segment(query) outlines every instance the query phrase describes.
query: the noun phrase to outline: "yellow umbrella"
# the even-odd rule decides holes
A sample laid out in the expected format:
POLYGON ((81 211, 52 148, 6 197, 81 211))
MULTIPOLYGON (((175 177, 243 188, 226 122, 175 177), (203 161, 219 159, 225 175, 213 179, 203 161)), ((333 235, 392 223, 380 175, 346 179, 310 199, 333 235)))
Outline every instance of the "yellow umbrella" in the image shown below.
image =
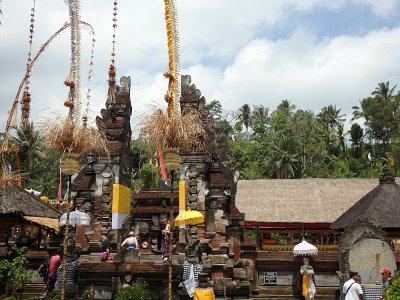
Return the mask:
POLYGON ((175 218, 174 224, 175 226, 182 225, 195 225, 200 224, 204 222, 204 215, 198 211, 193 210, 193 211, 189 208, 188 210, 181 213, 175 218))

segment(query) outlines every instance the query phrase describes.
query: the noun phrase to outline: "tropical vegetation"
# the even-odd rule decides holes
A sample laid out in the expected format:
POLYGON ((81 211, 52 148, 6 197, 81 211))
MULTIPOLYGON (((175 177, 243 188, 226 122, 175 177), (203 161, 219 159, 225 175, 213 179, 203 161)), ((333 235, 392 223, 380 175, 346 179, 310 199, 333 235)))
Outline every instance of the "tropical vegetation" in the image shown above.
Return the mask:
MULTIPOLYGON (((274 108, 258 105, 243 104, 237 111, 226 111, 219 100, 212 100, 206 105, 209 119, 213 119, 215 129, 226 135, 228 142, 228 152, 231 168, 240 171, 241 179, 278 178, 331 178, 376 177, 380 175, 382 166, 387 165, 391 167, 394 174, 398 175, 400 160, 400 95, 396 85, 391 86, 389 82, 382 82, 366 97, 360 100, 358 105, 353 106, 352 114, 347 116, 335 105, 328 105, 315 112, 298 108, 291 100, 284 99, 274 108)), ((199 120, 206 112, 201 112, 202 116, 191 112, 187 123, 182 120, 169 121, 163 111, 156 110, 144 121, 145 129, 142 134, 131 142, 133 177, 132 187, 136 190, 143 188, 157 188, 160 178, 156 142, 164 143, 164 134, 172 137, 171 143, 179 146, 179 139, 190 140, 190 145, 195 148, 203 131, 199 120), (183 128, 190 122, 195 123, 188 138, 183 128), (180 136, 169 134, 174 125, 178 127, 180 136), (152 126, 156 123, 165 126, 152 126), (151 118, 156 118, 160 123, 151 118)), ((18 149, 19 164, 24 187, 37 189, 50 198, 56 197, 59 178, 59 162, 60 154, 46 146, 35 125, 31 123, 26 128, 16 130, 10 138, 10 150, 6 157, 7 167, 13 171, 17 170, 16 152, 12 149, 18 149)))

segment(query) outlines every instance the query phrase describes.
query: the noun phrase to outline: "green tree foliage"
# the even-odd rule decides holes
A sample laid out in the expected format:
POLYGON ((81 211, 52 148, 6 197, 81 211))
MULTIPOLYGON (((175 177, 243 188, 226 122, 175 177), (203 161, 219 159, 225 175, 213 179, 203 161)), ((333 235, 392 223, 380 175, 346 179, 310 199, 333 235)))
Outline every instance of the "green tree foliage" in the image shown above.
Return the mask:
POLYGON ((218 131, 224 134, 228 137, 232 137, 234 131, 230 121, 229 120, 229 116, 230 114, 223 111, 221 103, 217 100, 214 100, 207 104, 206 103, 206 108, 208 111, 208 116, 213 119, 214 126, 217 130, 218 131))
POLYGON ((139 172, 140 180, 141 178, 142 187, 146 189, 155 188, 157 188, 159 184, 161 178, 160 173, 160 168, 157 166, 150 163, 146 163, 148 164, 143 165, 139 172))
MULTIPOLYGON (((59 182, 59 177, 60 159, 59 154, 55 151, 51 149, 43 149, 42 152, 43 158, 35 160, 35 166, 31 174, 25 178, 25 188, 32 188, 41 192, 41 194, 53 199, 57 197, 58 188, 59 182)), ((65 191, 68 184, 66 184, 67 178, 63 178, 62 184, 65 191)))
MULTIPOLYGON (((32 188, 41 192, 41 194, 54 199, 57 195, 59 180, 59 161, 60 157, 58 153, 53 150, 44 147, 41 141, 40 136, 38 131, 34 129, 34 125, 31 123, 24 129, 18 129, 16 132, 17 137, 10 136, 10 145, 15 144, 17 148, 20 165, 20 169, 22 180, 22 184, 24 188, 32 188)), ((8 152, 5 157, 7 165, 10 165, 12 172, 17 172, 18 169, 16 153, 13 147, 10 147, 8 152)), ((66 186, 66 178, 63 178, 62 184, 65 189, 66 186)))
MULTIPOLYGON (((156 162, 158 159, 156 148, 157 150, 156 145, 150 143, 142 139, 143 138, 139 138, 131 141, 132 164, 132 168, 134 173, 139 172, 143 165, 148 163, 151 162, 156 162)), ((134 175, 135 178, 135 173, 134 175)))
POLYGON ((40 138, 39 132, 34 129, 33 123, 28 123, 26 127, 21 129, 17 129, 17 137, 11 138, 16 144, 18 148, 21 165, 21 169, 27 172, 32 173, 35 162, 39 159, 43 159, 44 157, 42 150, 43 148, 43 144, 40 138))
POLYGON ((149 300, 151 299, 150 294, 147 283, 145 282, 138 282, 140 283, 136 283, 131 286, 126 288, 122 288, 115 296, 115 300, 149 300))
POLYGON ((245 104, 241 107, 240 108, 237 117, 238 122, 235 124, 235 128, 240 129, 244 126, 247 133, 251 123, 251 109, 249 105, 247 104, 245 104))
POLYGON ((387 291, 386 299, 389 300, 396 300, 400 299, 400 272, 397 272, 397 273, 392 283, 389 287, 387 291))
POLYGON ((389 87, 389 82, 383 83, 378 83, 378 87, 371 93, 372 97, 363 98, 360 102, 360 106, 353 106, 353 121, 362 117, 365 120, 366 132, 369 138, 377 143, 382 145, 381 150, 387 151, 389 143, 393 137, 399 130, 400 94, 393 95, 396 85, 392 88, 389 87))
POLYGON ((362 156, 363 142, 364 132, 360 125, 356 123, 353 123, 349 132, 350 136, 350 140, 352 144, 351 146, 352 150, 352 156, 357 159, 358 159, 362 156))
POLYGON ((253 111, 251 117, 251 121, 253 133, 254 136, 259 138, 265 135, 267 131, 268 127, 269 109, 265 107, 262 105, 256 105, 258 106, 253 106, 253 111))
POLYGON ((28 281, 32 275, 33 271, 28 269, 28 260, 26 256, 27 248, 23 247, 16 250, 16 256, 10 261, 6 259, 0 260, 0 282, 5 285, 6 293, 7 295, 7 291, 11 291, 12 295, 21 297, 22 291, 28 281))
POLYGON ((345 157, 345 153, 343 145, 344 138, 343 127, 343 122, 345 121, 344 114, 341 114, 341 109, 338 109, 336 106, 331 105, 323 107, 321 111, 317 116, 317 119, 320 123, 322 127, 324 137, 328 152, 333 155, 338 156, 340 152, 341 147, 343 151, 343 157, 345 157))
MULTIPOLYGON (((381 82, 369 97, 362 100, 360 108, 354 107, 352 121, 361 117, 365 120, 364 124, 351 123, 350 131, 345 130, 345 114, 335 105, 327 105, 316 115, 312 112, 299 109, 289 100, 282 100, 271 114, 268 107, 244 105, 236 112, 236 130, 230 135, 228 153, 231 158, 231 168, 241 171, 241 178, 249 179, 260 178, 310 178, 317 177, 328 178, 351 177, 379 177, 383 164, 390 165, 396 175, 400 158, 400 93, 395 94, 396 86, 391 87, 388 82, 381 82), (244 133, 242 130, 244 125, 243 116, 247 118, 250 112, 249 128, 244 133), (373 158, 370 162, 367 157, 370 151, 373 158)), ((221 115, 221 106, 216 111, 216 115, 221 115)))
POLYGON ((288 179, 297 177, 295 173, 298 169, 299 159, 300 154, 296 150, 296 146, 293 139, 287 136, 281 136, 283 137, 270 147, 270 158, 268 161, 268 165, 270 172, 271 177, 276 178, 288 179))

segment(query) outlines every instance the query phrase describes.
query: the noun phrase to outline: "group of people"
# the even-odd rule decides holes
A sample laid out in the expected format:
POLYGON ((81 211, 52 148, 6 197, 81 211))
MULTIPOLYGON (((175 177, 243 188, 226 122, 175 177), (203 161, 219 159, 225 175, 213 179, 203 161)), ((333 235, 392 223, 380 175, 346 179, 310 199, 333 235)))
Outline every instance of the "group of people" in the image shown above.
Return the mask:
MULTIPOLYGON (((101 239, 102 240, 101 245, 101 256, 100 258, 101 262, 114 261, 114 257, 110 254, 111 248, 111 235, 105 236, 107 235, 103 235, 101 239)), ((130 231, 127 238, 121 243, 121 248, 126 248, 127 250, 136 249, 139 251, 137 256, 140 256, 140 250, 139 243, 133 231, 130 231)))
MULTIPOLYGON (((303 260, 304 264, 300 267, 300 272, 302 276, 302 293, 306 300, 313 300, 317 293, 316 288, 314 282, 314 271, 312 267, 309 263, 309 260, 306 256, 303 260)), ((363 290, 362 289, 360 283, 361 278, 358 272, 350 271, 350 279, 344 283, 343 288, 341 292, 342 296, 341 300, 364 300, 363 290)), ((386 300, 387 291, 389 287, 393 282, 392 271, 388 268, 383 268, 379 271, 382 276, 382 293, 381 300, 386 300)))
MULTIPOLYGON (((361 278, 358 272, 350 271, 350 280, 346 281, 343 287, 343 295, 345 295, 345 300, 364 300, 363 291, 359 283, 361 278)), ((381 300, 386 300, 387 293, 388 287, 393 283, 392 273, 389 268, 381 268, 380 272, 382 276, 382 293, 381 300)))
MULTIPOLYGON (((50 253, 50 257, 48 261, 47 268, 47 272, 45 273, 44 280, 45 286, 42 294, 40 299, 46 299, 48 294, 52 292, 56 286, 58 286, 61 284, 63 271, 62 257, 64 252, 57 249, 50 253)), ((80 251, 74 247, 69 246, 67 249, 66 272, 65 273, 65 284, 70 284, 74 283, 76 271, 78 267, 79 259, 80 255, 80 251)))

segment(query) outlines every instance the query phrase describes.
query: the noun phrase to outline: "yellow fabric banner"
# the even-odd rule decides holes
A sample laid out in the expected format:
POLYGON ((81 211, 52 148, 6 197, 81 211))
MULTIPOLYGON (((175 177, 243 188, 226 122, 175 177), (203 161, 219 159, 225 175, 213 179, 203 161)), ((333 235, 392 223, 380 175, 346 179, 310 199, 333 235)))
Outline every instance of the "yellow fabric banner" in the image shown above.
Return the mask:
POLYGON ((195 289, 194 292, 194 299, 192 300, 214 300, 215 298, 213 289, 195 289))
POLYGON ((131 189, 127 187, 120 184, 113 184, 112 195, 112 211, 113 213, 117 213, 130 214, 130 205, 131 193, 131 189))
POLYGON ((179 183, 179 212, 182 212, 186 210, 186 181, 184 180, 180 180, 179 183))

